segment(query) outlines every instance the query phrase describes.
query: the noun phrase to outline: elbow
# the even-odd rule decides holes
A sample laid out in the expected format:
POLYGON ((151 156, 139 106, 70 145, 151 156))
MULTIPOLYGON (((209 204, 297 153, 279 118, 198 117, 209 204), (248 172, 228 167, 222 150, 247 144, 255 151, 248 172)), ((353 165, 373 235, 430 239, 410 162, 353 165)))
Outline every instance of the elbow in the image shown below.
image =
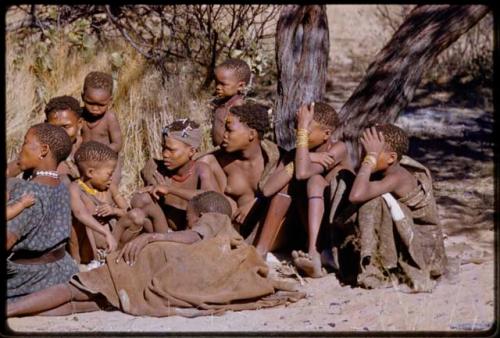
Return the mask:
POLYGON ((358 204, 363 202, 364 200, 362 194, 353 190, 352 190, 349 195, 349 201, 354 204, 358 204))
POLYGON ((298 180, 304 180, 309 178, 309 174, 308 176, 307 173, 302 171, 297 170, 295 174, 295 178, 298 180))
POLYGON ((271 188, 264 186, 262 190, 261 191, 262 195, 267 198, 273 195, 274 193, 274 192, 271 188))

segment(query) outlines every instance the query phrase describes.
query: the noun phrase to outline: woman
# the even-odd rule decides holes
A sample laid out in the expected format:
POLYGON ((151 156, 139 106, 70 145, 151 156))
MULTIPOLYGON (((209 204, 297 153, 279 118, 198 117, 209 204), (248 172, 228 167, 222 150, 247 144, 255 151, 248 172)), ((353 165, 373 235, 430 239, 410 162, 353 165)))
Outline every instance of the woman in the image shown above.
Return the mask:
POLYGON ((20 297, 49 287, 56 284, 68 281, 72 275, 78 272, 78 268, 65 250, 65 246, 70 234, 71 214, 69 193, 67 188, 61 181, 57 170, 58 164, 66 159, 70 153, 72 148, 71 139, 63 128, 51 125, 46 122, 32 126, 27 132, 18 158, 21 171, 32 171, 33 175, 26 181, 20 180, 16 181, 10 192, 10 201, 18 200, 25 192, 32 192, 35 197, 35 203, 30 207, 23 210, 18 216, 7 222, 7 228, 6 249, 8 253, 7 266, 7 295, 8 303, 15 302, 20 297))

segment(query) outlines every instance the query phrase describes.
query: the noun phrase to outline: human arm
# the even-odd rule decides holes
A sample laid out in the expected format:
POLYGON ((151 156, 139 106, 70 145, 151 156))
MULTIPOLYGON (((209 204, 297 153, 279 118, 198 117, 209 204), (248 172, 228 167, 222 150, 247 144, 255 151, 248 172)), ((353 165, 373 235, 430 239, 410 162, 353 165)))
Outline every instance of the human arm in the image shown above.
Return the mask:
POLYGON ((142 234, 129 242, 122 248, 117 256, 116 260, 117 264, 121 258, 129 265, 134 265, 140 252, 147 244, 158 241, 165 241, 188 244, 191 244, 201 240, 201 236, 196 232, 192 230, 185 230, 166 233, 148 233, 142 234))
MULTIPOLYGON (((325 170, 329 169, 340 162, 346 157, 347 151, 344 143, 338 142, 332 145, 328 150, 327 154, 321 153, 317 155, 312 155, 309 151, 307 142, 300 143, 297 144, 295 155, 295 177, 299 180, 304 180, 309 178, 314 175, 323 173, 325 170), (324 164, 330 165, 326 168, 324 164), (331 156, 331 160, 327 158, 331 156)), ((297 136, 300 133, 310 132, 310 126, 313 120, 314 110, 314 103, 312 103, 309 108, 306 104, 301 106, 297 114, 297 136)))
POLYGON ((107 112, 109 113, 108 120, 109 134, 111 143, 110 143, 109 147, 118 153, 121 151, 122 145, 122 135, 118 120, 117 121, 116 115, 112 112, 107 112))
POLYGON ((7 206, 6 211, 7 216, 7 220, 9 220, 15 217, 19 214, 26 208, 32 206, 35 202, 35 198, 33 194, 29 193, 30 194, 25 194, 16 202, 12 204, 7 206))
POLYGON ((101 204, 96 207, 96 215, 103 217, 108 216, 115 215, 119 217, 125 216, 129 207, 127 200, 119 193, 118 188, 115 184, 112 184, 109 189, 113 200, 118 207, 114 207, 109 204, 101 204))
POLYGON ((145 186, 151 185, 155 185, 159 184, 156 179, 154 175, 154 174, 157 170, 157 165, 154 159, 152 159, 152 158, 148 160, 143 168, 140 172, 141 177, 143 180, 145 186))
POLYGON ((87 227, 103 235, 105 238, 109 251, 114 251, 117 246, 117 242, 108 228, 99 223, 87 209, 83 202, 81 198, 80 192, 80 188, 75 183, 72 183, 69 190, 70 190, 71 208, 73 214, 76 218, 78 220, 87 227))
POLYGON ((278 192, 290 182, 294 174, 294 162, 290 161, 285 165, 281 160, 273 173, 262 187, 262 193, 265 197, 269 197, 274 195, 278 192))
POLYGON ((370 181, 371 174, 375 168, 380 154, 383 150, 385 145, 385 141, 383 135, 377 131, 374 127, 365 129, 360 140, 364 148, 367 155, 362 163, 354 181, 349 197, 349 200, 353 203, 362 203, 372 199, 385 193, 394 191, 400 182, 399 181, 399 176, 395 175, 386 175, 382 180, 376 181, 370 181))
POLYGON ((16 159, 12 161, 11 161, 7 164, 6 175, 8 177, 15 177, 19 175, 22 171, 20 168, 19 163, 20 162, 16 159))

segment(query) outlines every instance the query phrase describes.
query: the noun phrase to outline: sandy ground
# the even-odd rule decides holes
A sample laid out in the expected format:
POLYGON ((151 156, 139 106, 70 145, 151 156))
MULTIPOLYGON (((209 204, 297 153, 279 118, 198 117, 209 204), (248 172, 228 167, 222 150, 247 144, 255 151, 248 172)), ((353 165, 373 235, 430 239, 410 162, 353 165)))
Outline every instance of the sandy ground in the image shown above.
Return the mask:
MULTIPOLYGON (((477 92, 474 97, 490 99, 478 102, 460 101, 467 95, 441 90, 421 88, 414 101, 398 120, 398 124, 408 130, 412 137, 410 155, 428 166, 433 174, 435 194, 446 237, 445 242, 447 252, 457 272, 449 278, 442 278, 432 293, 408 293, 396 285, 388 289, 368 290, 340 285, 333 273, 319 279, 305 279, 300 288, 307 293, 308 297, 288 306, 252 311, 229 312, 221 316, 188 319, 181 317, 157 318, 129 316, 118 311, 106 312, 102 311, 61 317, 33 317, 8 319, 8 326, 18 332, 91 332, 108 331, 131 332, 234 332, 290 332, 314 333, 384 331, 487 331, 495 321, 494 258, 494 191, 493 168, 493 110, 490 96, 477 92)), ((331 28, 331 55, 334 62, 332 86, 326 97, 336 109, 341 107, 360 79, 353 76, 350 64, 362 48, 372 55, 376 52, 368 49, 374 45, 367 42, 371 35, 379 34, 377 29, 370 29, 375 23, 373 13, 366 6, 329 6, 328 12, 331 28), (366 25, 353 25, 351 18, 356 15, 362 18, 366 25)))

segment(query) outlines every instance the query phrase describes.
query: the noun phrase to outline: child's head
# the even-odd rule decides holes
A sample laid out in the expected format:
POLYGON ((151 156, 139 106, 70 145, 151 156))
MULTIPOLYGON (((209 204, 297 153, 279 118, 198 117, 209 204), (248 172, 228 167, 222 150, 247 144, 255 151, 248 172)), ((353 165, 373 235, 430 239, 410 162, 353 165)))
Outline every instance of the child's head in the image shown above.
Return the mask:
POLYGON ((162 154, 165 165, 168 170, 174 170, 180 168, 191 160, 200 145, 202 136, 201 129, 198 123, 189 119, 179 119, 164 127, 162 131, 162 154))
POLYGON ((72 143, 74 143, 82 127, 81 110, 79 102, 71 96, 59 96, 51 99, 47 104, 45 108, 46 120, 49 124, 64 128, 70 137, 72 143))
POLYGON ((408 152, 409 146, 409 140, 407 135, 405 131, 398 127, 392 124, 376 124, 375 127, 377 131, 382 133, 384 137, 386 146, 385 148, 379 156, 376 169, 378 171, 387 169, 391 165, 401 160, 402 156, 408 152))
POLYGON ((96 118, 105 114, 112 100, 113 84, 113 80, 111 75, 103 72, 91 72, 85 77, 84 86, 82 94, 82 98, 86 111, 96 118))
POLYGON ((218 65, 215 69, 216 95, 221 98, 227 97, 231 97, 237 94, 243 94, 245 87, 249 84, 251 77, 251 69, 245 61, 238 59, 229 59, 218 65))
POLYGON ((268 112, 269 108, 261 104, 247 103, 240 106, 235 106, 230 108, 230 112, 226 118, 225 131, 222 146, 226 152, 233 152, 245 149, 252 141, 256 140, 258 141, 262 139, 269 126, 268 112))
POLYGON ((189 202, 186 210, 186 214, 188 226, 188 228, 192 228, 196 223, 199 219, 203 213, 207 213, 211 212, 224 214, 231 218, 232 212, 230 204, 224 195, 220 193, 213 191, 207 191, 193 197, 189 202))
POLYGON ((26 134, 24 140, 19 156, 19 165, 22 171, 30 169, 36 169, 42 162, 48 160, 46 159, 54 160, 57 164, 66 159, 70 154, 72 147, 71 139, 62 127, 55 126, 47 123, 40 123, 31 127, 26 134))
POLYGON ((118 154, 108 146, 102 143, 94 141, 89 141, 82 144, 75 153, 75 161, 83 179, 89 183, 97 190, 104 191, 108 189, 111 183, 111 178, 116 166, 118 158, 118 154))
POLYGON ((337 128, 339 124, 339 120, 338 115, 334 108, 327 104, 323 102, 316 102, 314 105, 314 111, 313 120, 310 127, 309 142, 309 149, 313 149, 326 142, 331 135, 333 131, 337 128))

